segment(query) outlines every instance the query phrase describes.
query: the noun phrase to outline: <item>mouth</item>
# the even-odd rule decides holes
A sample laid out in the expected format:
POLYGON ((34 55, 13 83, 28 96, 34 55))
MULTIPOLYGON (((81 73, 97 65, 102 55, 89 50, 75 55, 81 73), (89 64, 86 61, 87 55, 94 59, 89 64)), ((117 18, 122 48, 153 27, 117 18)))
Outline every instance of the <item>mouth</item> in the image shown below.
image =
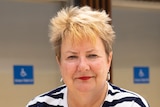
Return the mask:
POLYGON ((83 77, 78 77, 78 79, 83 80, 88 80, 93 77, 89 76, 81 76, 83 77))

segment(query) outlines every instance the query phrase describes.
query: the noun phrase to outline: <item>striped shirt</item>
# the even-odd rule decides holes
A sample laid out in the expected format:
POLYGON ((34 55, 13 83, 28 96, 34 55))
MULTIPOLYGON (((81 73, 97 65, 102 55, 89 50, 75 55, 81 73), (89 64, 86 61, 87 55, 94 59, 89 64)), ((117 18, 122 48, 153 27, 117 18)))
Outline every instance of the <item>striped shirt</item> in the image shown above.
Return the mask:
MULTIPOLYGON (((109 83, 107 83, 108 85, 108 94, 105 94, 108 96, 106 96, 104 101, 102 105, 102 107, 149 107, 146 100, 143 97, 136 93, 120 88, 109 83)), ((56 89, 49 92, 43 94, 36 97, 28 103, 26 107, 68 107, 67 100, 67 89, 66 85, 62 85, 56 89)))

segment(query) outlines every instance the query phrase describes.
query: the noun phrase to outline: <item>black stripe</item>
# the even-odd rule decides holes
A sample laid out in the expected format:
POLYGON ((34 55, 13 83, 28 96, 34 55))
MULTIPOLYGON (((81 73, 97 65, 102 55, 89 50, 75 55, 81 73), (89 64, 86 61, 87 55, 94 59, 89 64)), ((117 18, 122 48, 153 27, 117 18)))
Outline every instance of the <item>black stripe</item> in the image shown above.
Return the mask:
POLYGON ((138 104, 142 107, 146 107, 140 98, 134 97, 125 97, 120 99, 114 100, 111 102, 105 101, 102 107, 107 107, 114 106, 121 103, 125 102, 129 102, 133 101, 138 104))
POLYGON ((108 95, 114 96, 115 95, 120 92, 115 92, 113 93, 110 89, 108 92, 108 95))
MULTIPOLYGON (((138 97, 134 92, 130 92, 125 90, 126 89, 122 89, 118 87, 111 84, 110 84, 114 90, 121 91, 119 92, 112 93, 114 92, 107 93, 113 95, 114 95, 118 93, 125 92, 125 93, 129 93, 138 97)), ((111 89, 111 91, 112 91, 112 90, 111 89)))
POLYGON ((37 102, 36 104, 28 106, 29 107, 65 107, 63 106, 58 105, 54 106, 55 105, 50 105, 44 102, 40 103, 41 102, 37 102))
POLYGON ((56 98, 62 98, 63 100, 64 93, 60 93, 55 95, 55 93, 59 92, 67 86, 63 86, 61 87, 60 87, 52 91, 41 96, 40 97, 48 96, 54 98, 58 99, 56 98))
POLYGON ((136 98, 135 102, 141 106, 142 107, 146 107, 140 98, 136 98))
POLYGON ((118 87, 111 84, 110 84, 114 90, 118 90, 122 92, 126 92, 126 91, 118 87))

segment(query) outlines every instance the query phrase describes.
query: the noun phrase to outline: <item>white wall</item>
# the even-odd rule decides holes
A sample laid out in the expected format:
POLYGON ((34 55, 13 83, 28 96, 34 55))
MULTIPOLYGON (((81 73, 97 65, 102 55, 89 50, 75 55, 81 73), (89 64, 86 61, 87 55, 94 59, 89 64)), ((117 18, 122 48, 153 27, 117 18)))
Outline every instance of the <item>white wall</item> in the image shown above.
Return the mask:
POLYGON ((42 3, 19 2, 10 2, 0 1, 0 83, 1 87, 0 98, 0 102, 2 107, 24 107, 28 101, 37 95, 50 90, 56 86, 60 85, 60 76, 57 65, 54 58, 54 52, 52 51, 48 36, 48 24, 50 19, 62 6, 61 2, 49 3, 40 2, 42 3), (13 80, 13 65, 34 65, 34 85, 14 85, 13 80))
POLYGON ((113 6, 112 10, 113 24, 117 36, 116 41, 114 45, 113 70, 113 83, 122 87, 136 92, 140 94, 147 99, 151 106, 152 107, 157 107, 159 104, 160 97, 159 99, 160 91, 159 93, 160 85, 159 83, 160 79, 160 47, 159 49, 160 43, 160 13, 159 9, 153 9, 135 8, 119 7, 113 6), (135 67, 136 66, 148 66, 150 71, 150 80, 149 84, 134 84, 133 77, 133 67, 135 67))

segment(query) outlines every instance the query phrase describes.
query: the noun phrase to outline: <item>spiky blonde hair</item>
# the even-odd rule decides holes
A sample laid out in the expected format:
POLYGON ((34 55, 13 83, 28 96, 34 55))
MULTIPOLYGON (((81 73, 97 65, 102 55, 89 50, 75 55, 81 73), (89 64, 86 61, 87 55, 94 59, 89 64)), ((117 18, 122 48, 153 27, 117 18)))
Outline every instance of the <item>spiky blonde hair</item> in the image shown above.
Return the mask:
POLYGON ((50 28, 50 34, 49 32, 50 42, 52 43, 55 50, 56 55, 56 57, 57 55, 59 60, 60 58, 61 51, 60 53, 61 45, 62 41, 68 36, 70 36, 72 40, 71 40, 72 42, 77 44, 81 42, 82 40, 87 39, 91 42, 94 43, 96 42, 96 37, 102 38, 101 39, 105 47, 105 50, 108 56, 111 51, 112 51, 112 45, 115 37, 114 32, 111 25, 109 23, 111 20, 104 10, 103 11, 95 10, 91 9, 89 6, 79 7, 75 7, 71 6, 71 7, 64 8, 57 13, 57 16, 56 16, 51 19, 50 28))

